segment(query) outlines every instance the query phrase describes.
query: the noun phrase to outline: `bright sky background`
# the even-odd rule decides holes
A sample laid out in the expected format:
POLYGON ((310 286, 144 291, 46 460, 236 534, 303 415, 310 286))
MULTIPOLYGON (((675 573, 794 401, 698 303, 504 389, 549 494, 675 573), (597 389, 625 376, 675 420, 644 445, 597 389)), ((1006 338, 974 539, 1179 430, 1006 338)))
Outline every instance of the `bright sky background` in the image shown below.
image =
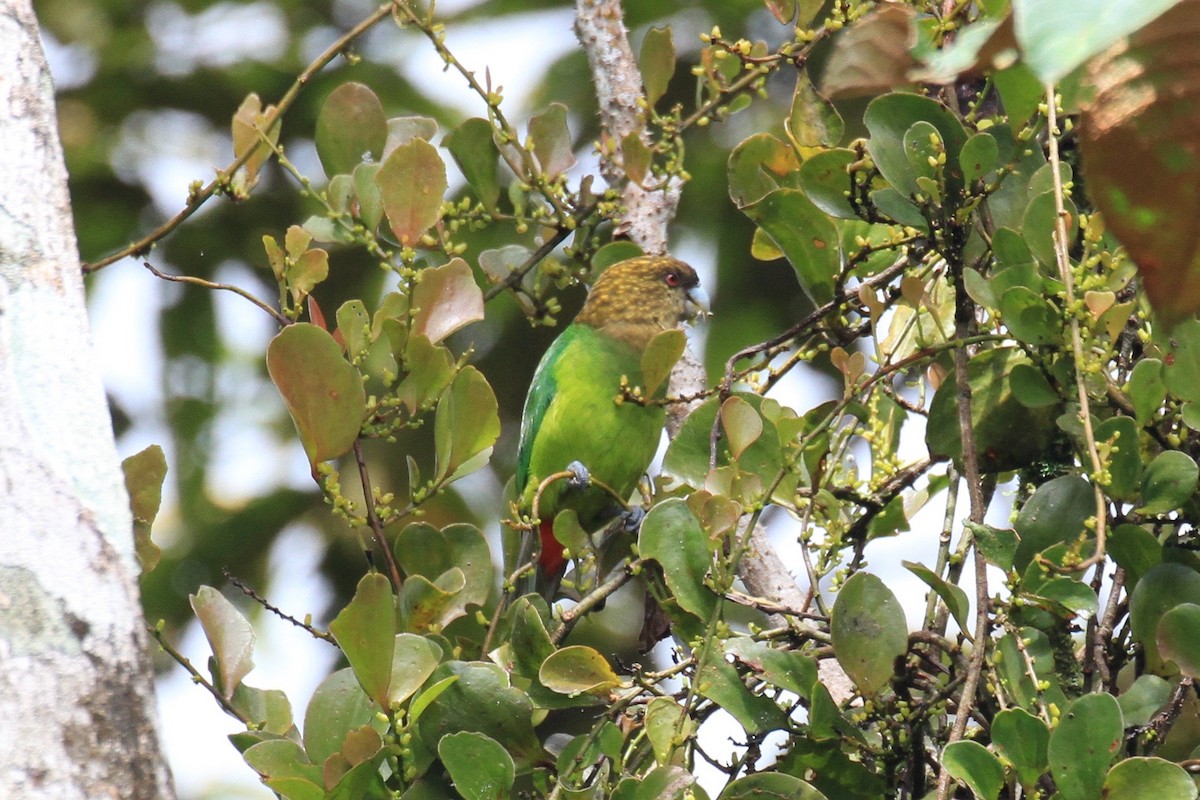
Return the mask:
MULTIPOLYGON (((134 263, 125 261, 92 278, 91 312, 94 338, 106 387, 134 417, 134 427, 120 442, 122 458, 152 443, 170 444, 162 414, 162 364, 159 360, 157 322, 163 288, 134 263)), ((257 425, 267 417, 262 405, 279 399, 246 396, 247 380, 275 330, 267 316, 228 292, 215 296, 223 339, 237 358, 222 377, 221 394, 238 399, 216 425, 213 491, 232 502, 254 496, 279 483, 306 488, 311 480, 298 441, 281 445, 257 425)), ((241 728, 179 669, 170 670, 158 685, 164 739, 181 798, 271 798, 225 737, 241 728)), ((145 180, 163 217, 180 209, 191 181, 205 178, 231 158, 228 134, 191 115, 177 112, 134 115, 116 148, 117 163, 126 176, 145 180)), ((287 28, 271 3, 225 3, 193 17, 175 3, 155 2, 148 11, 149 26, 161 45, 156 66, 166 72, 186 72, 201 64, 219 66, 255 53, 272 58, 282 45, 287 28)), ((448 43, 481 76, 486 66, 522 119, 535 109, 522 107, 536 77, 575 42, 569 9, 505 19, 503 37, 496 36, 496 21, 451 28, 448 43)), ((292 701, 298 719, 312 691, 333 665, 337 651, 266 614, 257 617, 256 667, 246 681, 257 687, 282 689, 292 701)), ((326 605, 330 595, 317 570, 324 544, 315 533, 297 525, 281 536, 271 555, 274 572, 290 579, 273 583, 271 602, 301 615, 326 605)), ((914 523, 931 533, 881 539, 867 547, 871 563, 905 604, 911 626, 919 626, 925 585, 898 565, 901 558, 933 564, 943 505, 939 501, 914 523)), ((458 75, 446 71, 432 50, 403 35, 385 24, 364 45, 364 55, 420 77, 443 100, 475 116, 482 111, 458 75)), ((46 42, 55 79, 62 88, 88 80, 94 65, 85 51, 46 42)), ((807 380, 801 372, 783 382, 776 395, 783 403, 807 409, 820 400, 810 393, 825 382, 807 380)), ((710 294, 716 296, 711 250, 703 241, 680 241, 675 254, 697 266, 710 294)), ((786 563, 803 573, 792 520, 777 513, 772 529, 786 563)), ((168 491, 154 536, 166 547, 181 524, 168 491)), ((191 626, 179 649, 201 668, 210 650, 197 625, 191 626)), ((705 24, 695 16, 675 21, 675 38, 682 48, 705 24)), ((310 36, 304 47, 314 56, 339 34, 326 29, 310 36)), ((289 153, 307 174, 321 174, 314 151, 289 153)), ((702 735, 709 746, 731 735, 723 725, 709 725, 702 735)), ((219 279, 235 283, 246 274, 246 265, 228 264, 219 279)), ((498 483, 486 473, 476 478, 492 497, 498 497, 498 483)), ((925 449, 915 432, 905 446, 914 458, 925 449)), ((593 170, 591 153, 581 153, 579 170, 593 170)), ((717 774, 710 770, 703 776, 710 789, 717 774)), ((693 336, 694 347, 702 348, 703 330, 693 336)), ((347 10, 368 5, 346 1, 347 10)))

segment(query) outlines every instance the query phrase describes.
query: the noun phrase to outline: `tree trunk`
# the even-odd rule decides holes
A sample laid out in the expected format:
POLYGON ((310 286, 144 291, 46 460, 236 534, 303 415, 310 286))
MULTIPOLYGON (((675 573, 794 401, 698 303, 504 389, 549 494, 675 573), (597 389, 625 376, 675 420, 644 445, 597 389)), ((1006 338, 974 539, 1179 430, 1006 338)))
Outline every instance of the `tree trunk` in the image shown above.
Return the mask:
POLYGON ((171 798, 174 793, 156 733, 153 680, 139 600, 130 511, 101 382, 91 353, 80 267, 54 110, 53 91, 29 0, 0 0, 0 523, 0 798, 171 798))

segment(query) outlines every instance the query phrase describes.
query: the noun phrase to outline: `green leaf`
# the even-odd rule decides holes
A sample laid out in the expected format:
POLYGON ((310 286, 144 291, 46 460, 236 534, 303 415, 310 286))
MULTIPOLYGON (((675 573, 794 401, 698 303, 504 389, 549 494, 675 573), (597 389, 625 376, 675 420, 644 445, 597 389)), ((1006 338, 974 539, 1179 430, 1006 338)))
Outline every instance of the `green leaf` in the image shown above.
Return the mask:
MULTIPOLYGON (((886 180, 905 197, 919 191, 915 175, 903 147, 904 136, 912 125, 921 121, 928 122, 936 128, 944 144, 948 163, 957 165, 962 147, 966 140, 966 133, 957 118, 939 102, 928 97, 904 93, 891 93, 878 97, 869 104, 864 115, 864 121, 870 133, 868 148, 873 159, 886 180)), ((947 196, 951 196, 961 189, 961 174, 958 180, 947 180, 947 196)))
POLYGON ((1045 722, 1021 708, 1011 708, 999 712, 993 720, 991 733, 993 742, 1001 755, 1013 764, 1020 782, 1027 792, 1031 791, 1048 767, 1048 747, 1050 732, 1045 722))
POLYGON ((460 569, 465 579, 465 587, 456 599, 464 606, 470 605, 483 606, 492 590, 493 568, 490 550, 486 537, 476 526, 464 523, 452 524, 440 530, 425 522, 416 522, 405 527, 395 539, 395 557, 405 575, 420 575, 432 581, 452 569, 460 569))
POLYGON ((707 659, 696 678, 696 688, 704 696, 713 701, 727 712, 750 734, 764 733, 786 727, 787 723, 786 715, 770 698, 751 692, 740 678, 734 666, 721 659, 707 659))
POLYGON ((816 207, 801 191, 793 189, 778 189, 769 193, 759 201, 742 210, 764 230, 793 266, 802 289, 816 305, 820 305, 832 299, 835 281, 841 265, 840 239, 833 221, 816 207))
POLYGON ((1126 586, 1131 590, 1149 570, 1162 561, 1163 548, 1157 538, 1149 531, 1138 525, 1126 523, 1117 526, 1111 531, 1108 542, 1108 552, 1115 562, 1126 571, 1126 586))
POLYGON ((1010 382, 1013 394, 1020 403, 1027 408, 1041 408, 1061 404, 1062 400, 1056 391, 1051 386, 1044 373, 1031 363, 1023 362, 1014 365, 1010 374, 1010 382))
POLYGON ((1180 451, 1170 450, 1158 454, 1147 466, 1142 476, 1141 487, 1142 506, 1136 510, 1140 513, 1150 515, 1166 513, 1179 508, 1195 494, 1200 476, 1200 469, 1191 457, 1180 451))
POLYGON ((494 142, 492 125, 485 119, 474 117, 466 120, 444 138, 442 144, 449 149, 452 156, 473 191, 489 212, 496 213, 501 190, 498 175, 499 151, 494 142))
POLYGON ((1021 629, 1016 635, 1009 633, 1002 637, 997 645, 996 665, 1003 687, 1019 706, 1028 710, 1034 709, 1040 701, 1046 705, 1057 704, 1060 708, 1065 707, 1067 701, 1054 670, 1054 661, 1048 637, 1041 631, 1027 627, 1021 629), (1026 657, 1032 662, 1036 679, 1039 685, 1035 685, 1028 672, 1026 657), (1023 643, 1023 649, 1017 645, 1017 635, 1023 643))
POLYGON ((1014 31, 1025 63, 1035 72, 1042 83, 1055 83, 1086 61, 1153 20, 1173 5, 1177 0, 1108 0, 1102 3, 1063 3, 1056 0, 1013 0, 1014 31))
POLYGON ((537 676, 541 683, 555 692, 572 696, 587 693, 599 695, 605 695, 612 689, 620 685, 621 681, 603 656, 593 648, 581 645, 572 645, 555 651, 541 665, 537 676))
POLYGON ((210 645, 216 661, 215 682, 225 700, 230 700, 241 681, 254 668, 253 653, 255 634, 249 623, 230 601, 214 588, 202 585, 195 595, 188 596, 190 603, 210 645))
MULTIPOLYGON (((1020 363, 1028 363, 1028 358, 1017 348, 999 348, 978 353, 968 362, 968 382, 972 391, 970 407, 975 439, 981 470, 990 473, 1019 468, 1044 458, 1058 434, 1055 424, 1057 407, 1029 409, 1015 397, 1010 380, 1013 369, 1020 363), (1014 430, 1023 431, 1020 437, 1012 436, 1014 430)), ((943 379, 932 401, 926 433, 926 443, 932 455, 961 460, 961 450, 955 377, 953 371, 943 379)))
POLYGON ((978 742, 967 740, 960 740, 947 745, 942 753, 942 765, 952 777, 966 784, 978 799, 985 800, 995 800, 1004 786, 1004 770, 998 758, 978 742))
POLYGON ((740 778, 728 784, 719 796, 719 800, 826 800, 826 796, 811 785, 793 776, 777 772, 761 772, 740 778))
MULTIPOLYGON (((1026 209, 1022 225, 1022 231, 1025 241, 1033 255, 1047 268, 1056 269, 1056 257, 1053 236, 1057 215, 1053 190, 1032 196, 1026 209)), ((1064 209, 1067 214, 1067 238, 1068 246, 1074 241, 1078 233, 1079 214, 1072 200, 1066 196, 1063 200, 1064 209)))
POLYGON ((1058 724, 1051 734, 1048 747, 1048 759, 1052 775, 1063 800, 1092 800, 1102 796, 1102 789, 1109 766, 1120 749, 1123 739, 1123 724, 1120 709, 1115 698, 1108 694, 1087 694, 1073 701, 1063 712, 1058 724))
POLYGON ((1152 671, 1161 671, 1163 666, 1157 645, 1157 631, 1159 622, 1165 613, 1178 605, 1187 603, 1200 605, 1200 573, 1181 564, 1168 562, 1159 564, 1148 571, 1137 584, 1130 596, 1130 627, 1134 640, 1142 643, 1145 650, 1147 662, 1152 671))
POLYGON ((653 750, 656 762, 661 765, 667 764, 675 748, 685 742, 694 733, 694 723, 682 706, 671 697, 661 696, 652 699, 647 705, 645 716, 645 730, 653 750))
POLYGON ((344 344, 348 357, 354 362, 365 354, 369 346, 371 330, 370 319, 365 307, 361 300, 353 299, 342 304, 338 309, 335 316, 338 331, 344 344))
POLYGON ((638 61, 646 94, 647 106, 652 109, 665 93, 676 67, 675 50, 671 28, 667 27, 653 27, 648 30, 643 40, 638 61))
POLYGON ((438 576, 434 581, 419 575, 409 576, 399 592, 398 607, 400 627, 407 631, 423 633, 438 631, 465 613, 464 603, 456 602, 459 594, 465 587, 465 575, 457 568, 453 568, 438 576))
POLYGON ((842 138, 844 131, 844 123, 839 113, 832 103, 818 92, 808 76, 807 71, 800 71, 797 76, 797 80, 788 117, 785 121, 785 129, 794 145, 801 148, 827 148, 835 146, 842 138))
POLYGON ((1003 322, 1015 338, 1025 343, 1037 346, 1057 343, 1062 340, 1062 320, 1059 310, 1043 296, 1023 286, 1017 286, 1007 290, 1001 295, 999 307, 1003 322))
POLYGON ((1110 479, 1105 488, 1107 494, 1114 499, 1131 503, 1137 496, 1142 475, 1142 467, 1138 425, 1133 418, 1125 416, 1116 416, 1102 422, 1095 429, 1096 442, 1113 442, 1113 447, 1108 459, 1107 469, 1110 479))
POLYGON ((730 197, 739 208, 744 208, 758 202, 774 190, 788 185, 789 177, 801 167, 795 152, 787 143, 764 132, 744 139, 731 151, 727 164, 727 176, 730 197))
POLYGON ((388 696, 389 709, 397 707, 415 693, 432 673, 442 658, 441 648, 431 639, 409 633, 399 633, 395 637, 388 696))
POLYGON ((423 139, 415 139, 396 148, 386 159, 376 176, 385 213, 392 231, 402 246, 416 247, 425 232, 440 220, 443 197, 448 186, 444 163, 433 146, 423 139))
MULTIPOLYGON (((1187 401, 1200 401, 1200 320, 1189 320, 1176 326, 1171 332, 1170 338, 1165 350, 1165 365, 1162 369, 1161 378, 1166 388, 1174 397, 1187 401)), ((1146 379, 1149 384, 1148 391, 1152 397, 1158 393, 1152 375, 1148 375, 1146 379)), ((1153 408, 1157 410, 1157 403, 1153 408)))
POLYGON ((1143 674, 1138 677, 1130 687, 1122 692, 1118 699, 1126 726, 1145 726, 1169 700, 1173 690, 1172 684, 1160 676, 1149 674, 1143 674))
POLYGON ((731 456, 736 460, 763 434, 763 421, 754 407, 738 396, 729 396, 722 405, 720 412, 722 427, 725 432, 731 456))
POLYGON ((314 762, 322 763, 330 756, 340 751, 347 734, 372 720, 377 709, 363 691, 352 669, 346 668, 337 671, 325 678, 314 692, 305 713, 303 738, 305 750, 314 762))
POLYGON ((1182 603, 1164 612, 1156 627, 1156 640, 1159 651, 1163 658, 1172 660, 1183 675, 1195 679, 1200 673, 1200 605, 1189 603, 1182 603))
POLYGON ((709 620, 721 598, 704 583, 711 565, 711 556, 700 522, 682 498, 670 498, 654 506, 643 521, 639 536, 639 551, 643 557, 657 561, 662 568, 667 584, 680 608, 704 620, 709 620))
POLYGON ((437 344, 456 331, 469 324, 484 318, 484 306, 482 292, 476 284, 471 269, 463 259, 455 258, 446 264, 419 272, 411 300, 412 332, 427 337, 431 343, 437 344))
POLYGON ((273 339, 267 349, 267 367, 271 378, 282 395, 294 422, 309 460, 313 465, 342 455, 351 448, 358 435, 365 412, 365 394, 359 372, 342 356, 341 349, 329 333, 315 325, 300 323, 287 326, 273 339))
MULTIPOLYGON (((448 734, 464 731, 482 733, 497 741, 513 758, 517 774, 525 774, 544 758, 543 750, 532 726, 533 705, 525 693, 509 684, 508 675, 494 664, 474 662, 451 661, 440 665, 435 671, 432 680, 439 682, 446 678, 458 678, 453 683, 439 688, 440 694, 420 713, 418 727, 420 739, 431 747, 448 734)), ((438 686, 436 682, 427 692, 438 686)))
POLYGON ((466 800, 500 800, 511 796, 515 775, 515 766, 512 758, 501 744, 484 734, 472 732, 461 732, 447 735, 437 742, 438 755, 449 773, 457 792, 466 800))
POLYGON ((915 205, 895 188, 890 186, 870 192, 869 201, 877 211, 899 224, 915 228, 919 230, 928 230, 929 222, 915 205))
POLYGON ((1086 521, 1095 515, 1096 509, 1093 487, 1081 477, 1068 475, 1056 478, 1040 486, 1019 511, 1014 527, 1021 539, 1014 560, 1014 567, 1023 573, 1036 555, 1055 544, 1074 542, 1087 534, 1086 521))
POLYGON ((390 581, 380 573, 367 573, 359 582, 354 597, 330 624, 330 630, 349 662, 364 691, 382 708, 388 708, 395 634, 396 636, 395 603, 390 581))
POLYGON ((241 683, 234 692, 230 704, 260 730, 278 735, 288 735, 295 732, 290 701, 281 690, 263 690, 241 683))
POLYGON ((683 331, 678 329, 668 329, 655 335, 647 346, 641 357, 641 365, 644 395, 649 398, 657 397, 669 378, 671 372, 686 348, 687 338, 683 331))
POLYGON ((162 487, 167 471, 167 465, 162 448, 158 445, 151 445, 123 460, 121 465, 133 519, 133 531, 136 555, 143 575, 152 571, 160 561, 161 551, 151 539, 151 529, 161 504, 162 487))
POLYGON ((327 97, 318 115, 315 135, 318 157, 327 176, 352 173, 364 158, 378 160, 381 156, 387 137, 387 122, 379 99, 370 88, 360 83, 348 82, 338 86, 327 97))
POLYGON ((1132 757, 1121 761, 1112 768, 1105 779, 1102 790, 1104 800, 1196 800, 1198 793, 1193 778, 1178 764, 1156 757, 1132 757))
POLYGON ((968 617, 970 608, 970 602, 964 590, 960 587, 950 583, 925 565, 908 561, 901 561, 902 565, 929 586, 943 601, 961 630, 971 630, 972 627, 968 617))
POLYGON ((986 525, 982 525, 966 522, 972 532, 977 546, 987 562, 1007 572, 1012 568, 1015 555, 1020 541, 1015 531, 1008 529, 1001 529, 986 525))
POLYGON ((381 166, 377 164, 361 164, 354 169, 352 177, 355 195, 358 206, 357 215, 368 231, 375 232, 383 218, 384 213, 381 193, 376 179, 381 166))
POLYGON ((999 147, 994 136, 984 131, 970 136, 964 144, 959 155, 959 161, 963 174, 964 180, 969 184, 981 179, 994 171, 999 164, 999 147))
POLYGON ((621 139, 621 161, 626 175, 630 181, 639 185, 645 185, 646 178, 651 174, 654 152, 643 139, 643 132, 635 129, 621 139))
POLYGON ((262 741, 247 749, 243 755, 244 761, 257 772, 264 781, 271 780, 287 779, 285 797, 300 799, 313 797, 318 798, 324 797, 322 775, 320 766, 313 764, 297 743, 286 739, 262 741), (313 795, 309 786, 318 793, 313 795))
POLYGON ((859 218, 848 197, 853 183, 847 168, 858 160, 853 150, 839 148, 820 151, 806 160, 800 165, 799 180, 802 189, 818 209, 835 218, 854 220, 859 218))
POLYGON ((566 120, 567 108, 563 103, 551 103, 545 111, 531 118, 528 125, 533 151, 546 178, 553 179, 576 164, 566 120))
POLYGON ((475 367, 467 366, 460 371, 449 388, 439 400, 435 419, 436 483, 455 480, 482 467, 489 457, 500 430, 497 401, 489 383, 475 367))
POLYGON ((807 700, 818 677, 816 660, 811 657, 795 651, 774 648, 765 642, 759 642, 744 636, 737 636, 724 641, 725 652, 754 671, 769 684, 795 693, 807 700))
POLYGON ((889 683, 893 674, 895 660, 905 654, 908 646, 907 623, 903 610, 895 596, 878 577, 863 571, 852 576, 840 589, 833 607, 830 627, 834 652, 840 664, 863 694, 874 694, 889 683))

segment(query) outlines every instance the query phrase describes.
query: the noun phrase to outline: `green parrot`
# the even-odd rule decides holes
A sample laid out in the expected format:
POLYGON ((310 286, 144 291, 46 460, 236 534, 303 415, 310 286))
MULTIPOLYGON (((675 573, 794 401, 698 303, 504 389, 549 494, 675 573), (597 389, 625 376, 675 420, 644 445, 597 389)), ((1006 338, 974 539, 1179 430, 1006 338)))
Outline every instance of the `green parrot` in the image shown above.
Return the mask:
MULTIPOLYGON (((621 507, 597 482, 627 500, 654 458, 666 417, 663 405, 617 402, 623 377, 630 386, 642 385, 641 358, 651 340, 662 331, 676 327, 706 312, 707 301, 694 270, 683 262, 664 256, 642 256, 613 264, 597 279, 576 319, 555 340, 538 365, 523 410, 515 485, 519 507, 523 514, 531 514, 538 486, 547 476, 568 470, 574 477, 549 483, 538 502, 541 584, 555 586, 565 570, 564 548, 553 535, 553 520, 560 511, 573 509, 585 531, 594 532, 621 513, 621 507)), ((521 549, 524 563, 535 547, 530 534, 521 549)), ((665 397, 665 385, 656 394, 665 397)))

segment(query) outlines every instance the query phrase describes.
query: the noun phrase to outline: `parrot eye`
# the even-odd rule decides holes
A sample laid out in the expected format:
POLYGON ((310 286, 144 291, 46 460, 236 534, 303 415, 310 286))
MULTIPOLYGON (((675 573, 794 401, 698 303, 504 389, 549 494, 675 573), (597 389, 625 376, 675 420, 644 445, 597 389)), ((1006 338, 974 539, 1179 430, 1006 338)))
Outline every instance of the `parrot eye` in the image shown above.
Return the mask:
POLYGON ((680 282, 679 273, 672 271, 666 273, 665 277, 665 281, 668 286, 673 288, 679 286, 680 282))

